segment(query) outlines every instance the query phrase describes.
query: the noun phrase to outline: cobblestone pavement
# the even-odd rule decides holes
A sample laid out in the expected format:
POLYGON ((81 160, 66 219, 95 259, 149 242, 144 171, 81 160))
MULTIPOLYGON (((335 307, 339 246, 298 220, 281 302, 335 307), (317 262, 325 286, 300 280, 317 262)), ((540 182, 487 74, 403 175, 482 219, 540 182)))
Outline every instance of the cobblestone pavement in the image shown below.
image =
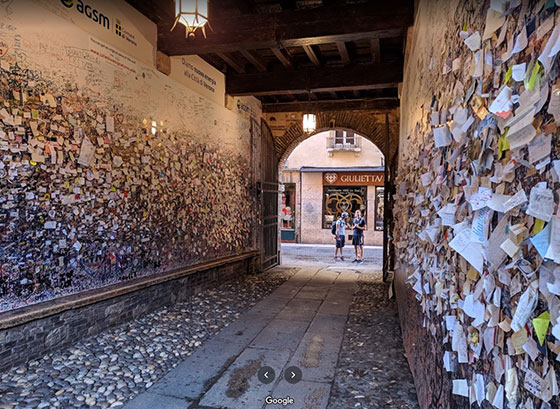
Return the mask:
POLYGON ((238 318, 240 314, 265 297, 295 273, 295 269, 280 267, 267 274, 246 277, 225 283, 214 289, 206 290, 186 302, 158 310, 132 322, 83 341, 60 353, 50 354, 39 360, 32 361, 0 375, 0 409, 53 408, 96 408, 121 407, 131 398, 144 391, 194 351, 209 337, 238 318))
POLYGON ((381 282, 379 267, 382 249, 366 249, 366 262, 359 266, 349 262, 332 262, 330 247, 283 246, 283 266, 275 268, 267 274, 247 277, 225 283, 216 288, 204 291, 186 302, 158 310, 132 322, 83 341, 63 351, 12 369, 0 376, 0 409, 55 408, 99 408, 122 407, 131 399, 147 390, 195 351, 209 338, 237 319, 259 301, 264 299, 305 265, 322 266, 325 272, 347 269, 362 273, 353 297, 328 405, 328 409, 418 408, 415 390, 403 350, 395 302, 387 298, 388 285, 381 282))
POLYGON ((395 301, 388 299, 388 284, 383 284, 380 271, 373 273, 361 274, 351 307, 340 355, 335 379, 328 406, 329 409, 352 408, 368 409, 387 408, 410 409, 419 408, 413 380, 404 352, 395 301))

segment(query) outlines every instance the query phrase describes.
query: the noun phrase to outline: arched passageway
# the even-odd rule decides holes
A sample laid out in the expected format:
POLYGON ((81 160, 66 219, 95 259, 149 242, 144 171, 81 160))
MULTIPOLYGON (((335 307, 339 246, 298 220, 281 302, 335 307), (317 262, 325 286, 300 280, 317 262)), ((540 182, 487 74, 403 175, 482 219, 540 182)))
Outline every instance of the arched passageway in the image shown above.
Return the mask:
MULTIPOLYGON (((365 227, 363 237, 365 246, 383 246, 384 172, 385 158, 381 150, 368 139, 349 129, 336 127, 326 131, 315 133, 302 141, 292 150, 287 151, 279 167, 280 197, 280 221, 281 239, 283 243, 333 244, 331 229, 331 225, 344 212, 350 213, 349 224, 358 210, 364 219, 365 227)), ((350 248, 350 230, 348 239, 350 248)))
POLYGON ((365 111, 325 111, 316 113, 317 121, 316 130, 312 133, 305 133, 302 128, 301 113, 277 114, 265 114, 265 119, 272 129, 275 139, 275 149, 281 164, 301 142, 315 134, 336 128, 343 129, 350 129, 369 140, 379 148, 386 157, 392 157, 398 148, 398 111, 384 113, 365 111), (283 126, 274 126, 281 118, 283 126))

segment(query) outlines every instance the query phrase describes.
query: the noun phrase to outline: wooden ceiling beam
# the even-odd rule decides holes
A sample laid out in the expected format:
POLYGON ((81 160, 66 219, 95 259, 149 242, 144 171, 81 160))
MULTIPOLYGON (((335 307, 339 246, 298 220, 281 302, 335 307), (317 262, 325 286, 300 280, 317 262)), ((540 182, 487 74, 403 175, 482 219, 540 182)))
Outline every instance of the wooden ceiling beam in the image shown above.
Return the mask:
POLYGON ((169 55, 187 55, 237 51, 243 49, 269 49, 281 45, 285 47, 297 47, 307 45, 335 43, 339 41, 352 41, 373 38, 399 37, 404 35, 406 28, 413 23, 413 2, 409 0, 395 0, 391 2, 370 2, 346 5, 335 5, 306 9, 285 10, 279 13, 263 14, 249 14, 210 19, 212 30, 206 30, 208 38, 198 35, 194 38, 185 38, 185 29, 180 23, 174 30, 170 31, 174 21, 174 0, 162 0, 157 3, 149 0, 126 0, 134 7, 158 24, 158 49, 169 55))
POLYGON ((294 71, 272 72, 228 75, 226 82, 226 93, 233 96, 252 95, 261 95, 318 92, 323 92, 391 88, 396 87, 398 83, 402 81, 403 63, 395 62, 396 63, 361 65, 349 65, 342 67, 317 67, 301 69, 294 71))
POLYGON ((282 50, 280 48, 274 47, 271 50, 284 66, 285 68, 292 69, 294 68, 293 62, 290 56, 282 50))
POLYGON ((261 106, 264 113, 287 112, 301 112, 310 111, 314 112, 327 111, 365 110, 370 110, 389 111, 399 107, 399 101, 395 98, 382 98, 378 99, 358 99, 324 100, 320 101, 298 102, 270 103, 266 103, 261 106))
POLYGON ((261 72, 266 72, 267 70, 266 64, 258 57, 253 53, 251 51, 245 50, 241 50, 242 55, 261 72))
POLYGON ((313 64, 320 67, 321 63, 318 54, 311 45, 304 45, 303 48, 308 57, 313 64))
POLYGON ((379 63, 381 59, 380 52, 380 42, 379 38, 374 38, 370 40, 371 49, 372 61, 374 63, 379 63))
POLYGON ((246 72, 245 68, 230 56, 224 53, 216 53, 217 56, 223 60, 237 72, 237 73, 242 74, 246 72))
POLYGON ((344 41, 337 41, 336 44, 343 64, 346 65, 350 64, 350 59, 346 45, 344 41))
POLYGON ((297 8, 297 1, 295 0, 280 0, 280 4, 281 4, 283 10, 292 10, 297 8))

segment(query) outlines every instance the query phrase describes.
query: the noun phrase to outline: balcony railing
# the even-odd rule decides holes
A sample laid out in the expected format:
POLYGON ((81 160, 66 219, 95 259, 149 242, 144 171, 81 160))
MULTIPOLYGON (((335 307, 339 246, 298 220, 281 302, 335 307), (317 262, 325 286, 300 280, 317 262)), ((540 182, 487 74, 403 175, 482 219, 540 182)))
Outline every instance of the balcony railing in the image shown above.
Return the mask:
POLYGON ((358 135, 354 135, 350 137, 346 136, 341 138, 342 137, 336 137, 333 135, 328 135, 327 138, 327 151, 331 154, 337 151, 349 151, 357 153, 361 152, 362 144, 362 137, 358 135))

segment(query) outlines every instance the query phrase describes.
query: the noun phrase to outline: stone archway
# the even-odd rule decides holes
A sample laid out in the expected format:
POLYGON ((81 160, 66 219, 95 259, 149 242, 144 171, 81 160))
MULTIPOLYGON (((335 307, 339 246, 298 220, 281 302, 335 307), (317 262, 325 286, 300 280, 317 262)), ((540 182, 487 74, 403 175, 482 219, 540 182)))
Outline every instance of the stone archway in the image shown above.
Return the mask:
POLYGON ((369 140, 381 150, 386 158, 391 158, 398 145, 398 117, 394 112, 388 113, 389 125, 389 146, 386 148, 386 131, 385 114, 364 112, 341 111, 323 112, 317 114, 317 127, 314 133, 305 134, 302 128, 301 120, 294 121, 281 135, 276 134, 275 141, 275 149, 281 164, 299 144, 311 136, 321 132, 333 129, 349 129, 369 140))

